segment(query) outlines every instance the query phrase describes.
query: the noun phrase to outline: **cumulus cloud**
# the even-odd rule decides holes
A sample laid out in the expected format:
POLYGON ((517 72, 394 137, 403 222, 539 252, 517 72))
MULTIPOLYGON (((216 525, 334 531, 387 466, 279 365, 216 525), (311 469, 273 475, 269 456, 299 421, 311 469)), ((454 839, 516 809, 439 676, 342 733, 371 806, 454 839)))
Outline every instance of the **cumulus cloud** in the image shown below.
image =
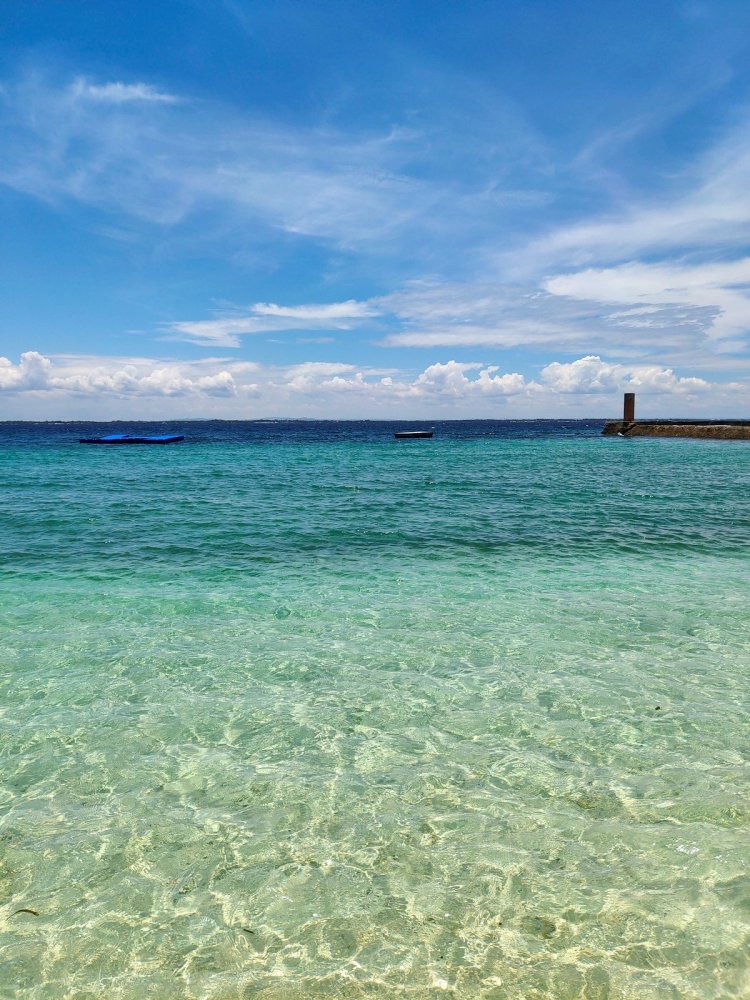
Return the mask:
POLYGON ((502 397, 531 392, 537 387, 519 374, 497 374, 499 367, 453 361, 434 363, 414 377, 397 371, 359 370, 352 364, 308 362, 279 370, 272 376, 274 389, 324 399, 327 392, 341 393, 345 392, 358 394, 362 401, 374 406, 400 401, 431 401, 440 406, 483 397, 502 397))
POLYGON ((741 406, 748 390, 742 383, 719 384, 677 374, 673 369, 653 365, 621 364, 590 355, 571 362, 552 362, 542 369, 538 379, 494 365, 454 360, 433 363, 418 372, 360 367, 348 363, 316 362, 277 366, 220 358, 189 362, 161 359, 61 355, 48 358, 36 352, 26 352, 17 364, 0 357, 0 393, 3 414, 29 418, 65 416, 71 404, 89 416, 176 416, 184 418, 214 415, 233 419, 272 416, 350 417, 533 416, 600 414, 603 408, 616 411, 622 390, 639 392, 668 413, 681 400, 689 400, 692 413, 699 406, 726 409, 727 400, 741 406))
POLYGON ((237 389, 233 375, 225 369, 204 374, 194 371, 197 366, 182 362, 161 363, 147 359, 127 360, 62 356, 53 360, 31 350, 21 355, 20 361, 16 366, 8 358, 0 357, 0 390, 9 393, 55 393, 59 395, 100 397, 107 396, 169 397, 236 396, 237 389))
POLYGON ((8 358, 0 357, 0 391, 20 392, 47 388, 49 383, 51 368, 51 361, 34 350, 21 354, 19 365, 14 365, 8 358))
POLYGON ((461 398, 470 393, 488 395, 512 395, 536 388, 533 383, 527 384, 524 376, 517 373, 496 375, 499 367, 460 363, 453 360, 446 363, 436 363, 428 367, 415 381, 410 388, 414 394, 432 393, 461 398), (467 373, 479 369, 477 377, 473 378, 468 377, 467 373))
POLYGON ((672 369, 649 365, 625 365, 603 361, 600 357, 593 355, 568 363, 553 362, 543 368, 541 374, 543 385, 555 393, 572 394, 611 394, 615 392, 637 390, 645 394, 692 395, 709 392, 714 388, 708 381, 695 377, 677 377, 672 369))
POLYGON ((321 385, 332 377, 337 378, 355 371, 355 366, 349 364, 318 362, 308 362, 291 366, 284 369, 280 379, 276 384, 279 389, 287 389, 294 393, 317 392, 321 385))

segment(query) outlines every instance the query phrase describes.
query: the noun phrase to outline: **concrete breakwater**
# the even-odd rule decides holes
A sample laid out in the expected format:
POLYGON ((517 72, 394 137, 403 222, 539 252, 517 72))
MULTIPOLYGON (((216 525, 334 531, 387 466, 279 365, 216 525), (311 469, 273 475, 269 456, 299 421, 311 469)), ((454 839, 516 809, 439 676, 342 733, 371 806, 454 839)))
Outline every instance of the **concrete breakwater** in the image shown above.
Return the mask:
POLYGON ((750 440, 750 420, 729 419, 725 420, 666 419, 658 420, 635 420, 635 393, 624 393, 622 420, 606 421, 602 434, 606 435, 669 437, 689 437, 730 440, 750 440))
POLYGON ((695 420, 646 420, 630 421, 618 420, 606 422, 602 434, 607 435, 673 437, 687 437, 729 440, 750 440, 750 421, 732 420, 701 421, 695 420))

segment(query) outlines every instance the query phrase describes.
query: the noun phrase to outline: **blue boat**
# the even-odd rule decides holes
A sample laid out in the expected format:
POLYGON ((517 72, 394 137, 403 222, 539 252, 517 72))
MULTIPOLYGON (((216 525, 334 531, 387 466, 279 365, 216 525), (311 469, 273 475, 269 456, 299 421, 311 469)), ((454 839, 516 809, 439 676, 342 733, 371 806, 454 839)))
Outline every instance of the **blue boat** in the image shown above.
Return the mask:
POLYGON ((184 440, 184 435, 166 435, 144 436, 136 436, 128 434, 113 434, 100 437, 79 439, 80 443, 93 444, 119 445, 132 444, 167 444, 179 442, 184 440))

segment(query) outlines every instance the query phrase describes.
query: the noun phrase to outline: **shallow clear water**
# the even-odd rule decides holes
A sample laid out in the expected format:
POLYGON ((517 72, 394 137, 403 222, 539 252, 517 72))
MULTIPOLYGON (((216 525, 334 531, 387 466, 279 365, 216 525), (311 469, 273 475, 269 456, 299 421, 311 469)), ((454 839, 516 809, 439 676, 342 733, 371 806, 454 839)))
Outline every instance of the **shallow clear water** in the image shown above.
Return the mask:
POLYGON ((750 448, 740 442, 601 438, 599 423, 439 424, 433 441, 395 442, 390 424, 183 424, 187 442, 166 448, 81 446, 77 437, 121 428, 78 425, 0 425, 0 711, 0 996, 32 998, 274 998, 360 997, 551 998, 724 998, 750 995, 750 710, 747 693, 750 670, 750 448))

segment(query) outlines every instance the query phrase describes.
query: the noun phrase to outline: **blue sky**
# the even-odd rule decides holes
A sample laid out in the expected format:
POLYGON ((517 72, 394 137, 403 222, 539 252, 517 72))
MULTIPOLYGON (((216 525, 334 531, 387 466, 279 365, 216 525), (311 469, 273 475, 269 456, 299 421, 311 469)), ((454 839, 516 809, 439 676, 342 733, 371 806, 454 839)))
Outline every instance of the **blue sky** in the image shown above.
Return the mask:
POLYGON ((636 391, 641 415, 750 416, 750 3, 601 0, 595 5, 546 0, 495 2, 165 0, 124 4, 110 0, 36 0, 0 6, 0 208, 2 212, 0 326, 0 419, 209 417, 508 417, 617 415, 623 391, 636 391))

